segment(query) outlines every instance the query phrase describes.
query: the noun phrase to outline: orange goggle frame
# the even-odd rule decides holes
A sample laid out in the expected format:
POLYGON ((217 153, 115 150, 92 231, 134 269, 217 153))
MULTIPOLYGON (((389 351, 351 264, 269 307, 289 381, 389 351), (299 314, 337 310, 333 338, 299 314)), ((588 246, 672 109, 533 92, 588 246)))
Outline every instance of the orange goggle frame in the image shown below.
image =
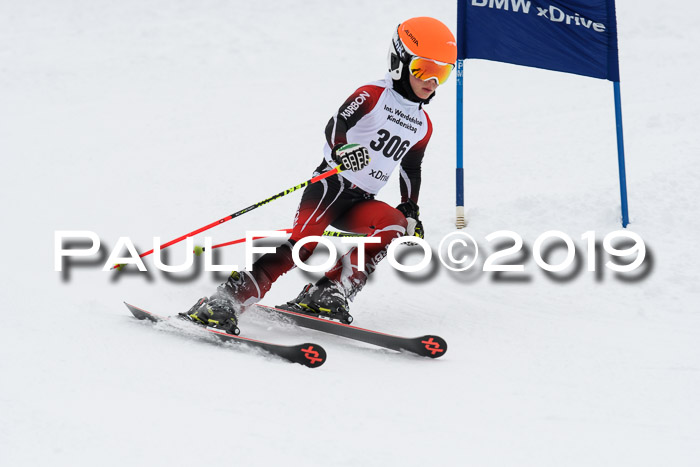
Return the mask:
POLYGON ((415 77, 424 81, 431 79, 436 79, 440 85, 444 84, 449 77, 455 65, 415 56, 414 56, 409 63, 409 70, 415 77))

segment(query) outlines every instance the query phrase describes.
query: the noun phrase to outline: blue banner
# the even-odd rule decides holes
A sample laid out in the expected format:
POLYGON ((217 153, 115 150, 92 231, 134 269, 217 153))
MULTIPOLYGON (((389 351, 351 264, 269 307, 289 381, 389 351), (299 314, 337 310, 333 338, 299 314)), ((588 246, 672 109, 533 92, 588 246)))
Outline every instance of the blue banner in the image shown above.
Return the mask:
POLYGON ((458 59, 478 58, 576 74, 619 82, 619 70, 616 21, 614 0, 458 0, 458 59))

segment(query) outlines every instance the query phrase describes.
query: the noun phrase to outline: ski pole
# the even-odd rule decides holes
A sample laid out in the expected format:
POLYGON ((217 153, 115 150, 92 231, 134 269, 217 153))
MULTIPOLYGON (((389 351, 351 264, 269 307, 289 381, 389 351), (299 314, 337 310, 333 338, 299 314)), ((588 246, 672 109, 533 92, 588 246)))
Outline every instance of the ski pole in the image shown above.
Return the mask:
MULTIPOLYGON (((359 234, 346 232, 332 231, 325 231, 321 234, 324 236, 337 237, 366 237, 366 234, 359 234)), ((235 240, 211 246, 212 250, 219 248, 236 244, 242 243, 247 239, 244 237, 235 240)), ((205 252, 205 247, 195 246, 194 251, 195 255, 199 256, 204 250, 205 252)), ((277 231, 283 232, 290 233, 294 230, 290 228, 288 229, 281 229, 277 231)), ((253 237, 252 240, 256 240, 261 239, 266 237, 253 237)))
MULTIPOLYGON (((341 172, 342 170, 340 164, 334 168, 320 174, 308 180, 263 200, 212 223, 170 241, 160 246, 161 250, 188 238, 196 235, 244 214, 273 201, 331 176, 341 172)), ((139 255, 140 259, 153 253, 154 249, 148 251, 139 255)), ((116 264, 111 269, 121 269, 122 264, 116 264)))

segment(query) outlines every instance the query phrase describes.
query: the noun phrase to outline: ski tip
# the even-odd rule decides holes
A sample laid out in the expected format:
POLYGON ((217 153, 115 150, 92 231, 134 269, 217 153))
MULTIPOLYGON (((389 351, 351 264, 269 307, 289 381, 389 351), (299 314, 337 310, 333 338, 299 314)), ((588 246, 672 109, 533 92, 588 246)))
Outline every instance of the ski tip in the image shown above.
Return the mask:
POLYGON ((140 320, 147 320, 155 322, 162 320, 163 319, 147 311, 130 304, 126 302, 124 303, 134 317, 140 320))
POLYGON ((298 357, 295 361, 305 366, 312 368, 318 368, 326 362, 327 354, 324 348, 317 344, 309 343, 298 345, 298 357))
POLYGON ((447 350, 447 342, 442 338, 435 335, 427 335, 417 339, 421 355, 431 358, 438 358, 444 355, 447 350))
POLYGON ((124 301, 123 304, 127 307, 134 317, 141 320, 143 319, 147 319, 147 314, 145 311, 138 308, 124 301))

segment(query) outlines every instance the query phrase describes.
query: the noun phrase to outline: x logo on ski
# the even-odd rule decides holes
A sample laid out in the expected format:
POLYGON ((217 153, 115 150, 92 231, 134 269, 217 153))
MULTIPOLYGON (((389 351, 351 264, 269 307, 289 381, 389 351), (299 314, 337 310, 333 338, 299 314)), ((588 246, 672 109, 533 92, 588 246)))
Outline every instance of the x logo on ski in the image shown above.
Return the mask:
POLYGON ((440 348, 440 344, 437 342, 435 342, 433 337, 430 337, 430 339, 426 341, 421 341, 422 344, 425 344, 425 348, 433 355, 444 352, 444 349, 440 348))
POLYGON ((323 361, 323 359, 319 357, 319 353, 315 350, 314 349, 312 345, 308 345, 310 346, 307 348, 302 348, 301 351, 305 353, 304 354, 305 358, 309 360, 311 364, 315 364, 319 362, 323 361))

